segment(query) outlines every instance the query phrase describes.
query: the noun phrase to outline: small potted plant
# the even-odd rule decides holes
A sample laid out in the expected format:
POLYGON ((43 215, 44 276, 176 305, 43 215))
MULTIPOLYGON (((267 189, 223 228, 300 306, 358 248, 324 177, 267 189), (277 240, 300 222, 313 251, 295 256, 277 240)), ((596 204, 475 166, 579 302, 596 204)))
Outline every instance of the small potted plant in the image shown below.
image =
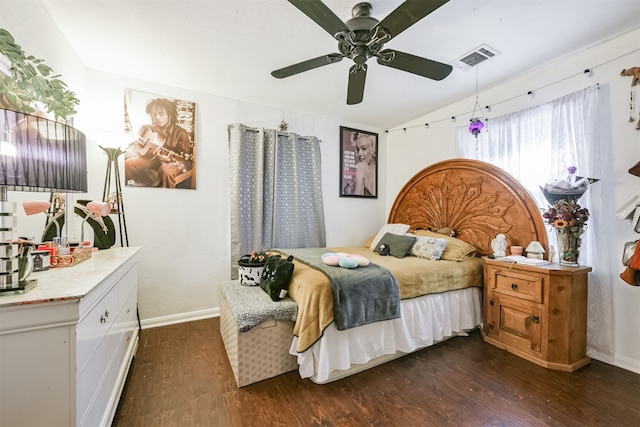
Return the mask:
POLYGON ((271 253, 261 251, 254 251, 249 255, 244 255, 238 262, 238 269, 240 281, 241 284, 247 286, 256 286, 260 284, 260 280, 264 266, 271 253))
POLYGON ((4 29, 0 28, 0 108, 36 115, 46 115, 39 109, 41 105, 48 114, 54 115, 56 120, 65 120, 76 113, 75 107, 80 103, 75 94, 67 86, 42 59, 38 59, 31 55, 27 55, 20 45, 16 43, 12 35, 4 29))

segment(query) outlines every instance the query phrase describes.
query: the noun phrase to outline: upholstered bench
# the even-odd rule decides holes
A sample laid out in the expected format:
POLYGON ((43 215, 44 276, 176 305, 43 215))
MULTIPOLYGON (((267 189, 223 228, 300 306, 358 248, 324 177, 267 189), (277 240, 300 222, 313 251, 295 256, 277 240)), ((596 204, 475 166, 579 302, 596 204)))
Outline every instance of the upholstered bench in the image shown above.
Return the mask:
POLYGON ((289 298, 275 302, 258 286, 242 286, 239 281, 228 281, 220 284, 220 331, 237 384, 241 387, 297 369, 297 358, 288 353, 293 337, 293 328, 297 313, 297 304, 289 298))

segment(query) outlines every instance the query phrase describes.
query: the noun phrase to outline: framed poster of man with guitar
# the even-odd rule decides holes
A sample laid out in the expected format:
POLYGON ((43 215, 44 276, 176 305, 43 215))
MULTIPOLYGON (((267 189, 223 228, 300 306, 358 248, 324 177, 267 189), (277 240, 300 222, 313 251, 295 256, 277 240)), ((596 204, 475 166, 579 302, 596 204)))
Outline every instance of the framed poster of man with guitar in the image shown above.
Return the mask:
POLYGON ((196 189, 196 168, 195 155, 196 151, 195 128, 195 103, 151 94, 130 89, 125 89, 125 131, 131 140, 125 152, 125 181, 127 186, 196 189))

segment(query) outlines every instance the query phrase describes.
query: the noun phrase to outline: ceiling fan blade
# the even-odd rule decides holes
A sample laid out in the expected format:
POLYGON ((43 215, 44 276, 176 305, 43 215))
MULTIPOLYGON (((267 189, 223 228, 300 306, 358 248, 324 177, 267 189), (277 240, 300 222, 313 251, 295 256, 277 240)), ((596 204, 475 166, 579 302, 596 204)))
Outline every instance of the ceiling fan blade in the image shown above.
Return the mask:
POLYGON ((377 62, 382 65, 394 68, 428 78, 435 80, 441 80, 448 76, 452 70, 452 66, 450 65, 402 52, 389 49, 385 49, 377 55, 377 62))
POLYGON ((349 74, 347 98, 347 104, 352 105, 360 103, 363 99, 367 68, 367 64, 355 64, 350 69, 349 74))
POLYGON ((281 79, 306 71, 330 64, 338 62, 342 60, 343 56, 337 53, 333 53, 308 60, 292 65, 271 72, 271 76, 281 79))
MULTIPOLYGON (((407 0, 382 20, 376 27, 383 27, 389 34, 393 38, 450 0, 407 0)), ((372 34, 375 29, 374 27, 372 34)))
POLYGON ((331 35, 335 38, 337 34, 344 33, 348 33, 350 30, 342 20, 336 16, 334 12, 329 9, 321 0, 287 0, 293 5, 315 22, 331 35))

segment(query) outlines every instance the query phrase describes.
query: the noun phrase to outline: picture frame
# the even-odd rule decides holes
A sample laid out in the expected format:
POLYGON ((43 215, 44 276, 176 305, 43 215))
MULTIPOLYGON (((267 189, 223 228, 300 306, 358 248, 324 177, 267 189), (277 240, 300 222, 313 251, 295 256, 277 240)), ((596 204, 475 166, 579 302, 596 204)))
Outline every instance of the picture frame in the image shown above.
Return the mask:
POLYGON ((340 126, 340 177, 339 181, 340 187, 339 193, 340 197, 351 197, 374 198, 378 198, 378 134, 376 133, 340 126))
POLYGON ((124 172, 126 186, 139 187, 152 187, 174 189, 196 189, 196 102, 125 88, 124 95, 124 130, 130 142, 124 150, 124 172))

